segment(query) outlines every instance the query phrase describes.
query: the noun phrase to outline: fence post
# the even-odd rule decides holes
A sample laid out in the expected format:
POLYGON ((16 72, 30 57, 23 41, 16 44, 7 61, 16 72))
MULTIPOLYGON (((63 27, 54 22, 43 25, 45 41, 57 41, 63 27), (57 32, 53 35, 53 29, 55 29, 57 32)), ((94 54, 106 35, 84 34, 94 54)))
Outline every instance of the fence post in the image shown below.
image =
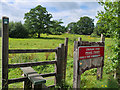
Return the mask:
MULTIPOLYGON (((98 80, 102 79, 103 71, 104 60, 104 56, 100 59, 102 59, 102 65, 103 63, 102 67, 98 67, 97 70, 97 80, 98 80)), ((101 41, 104 42, 105 42, 105 36, 104 38, 103 34, 101 34, 101 41)))
POLYGON ((64 44, 60 44, 60 47, 57 48, 56 57, 56 62, 57 60, 56 67, 56 77, 55 84, 58 86, 62 87, 63 81, 63 67, 64 55, 63 57, 64 53, 64 44))
POLYGON ((78 74, 79 70, 79 69, 78 65, 79 67, 78 63, 79 65, 78 60, 78 41, 74 41, 74 56, 73 69, 73 88, 80 88, 80 74, 78 74))
MULTIPOLYGON (((65 38, 65 40, 64 47, 65 45, 64 49, 65 47, 64 51, 65 49, 64 53, 65 51, 65 55, 64 68, 64 74, 63 79, 65 80, 66 76, 66 69, 67 61, 67 57, 68 45, 68 38, 65 38)), ((65 82, 65 81, 64 81, 64 82, 65 82)))
POLYGON ((9 46, 8 41, 9 43, 8 39, 9 35, 7 34, 9 33, 8 30, 9 22, 9 18, 7 17, 2 17, 2 89, 5 90, 3 89, 7 90, 8 88, 8 50, 9 46))

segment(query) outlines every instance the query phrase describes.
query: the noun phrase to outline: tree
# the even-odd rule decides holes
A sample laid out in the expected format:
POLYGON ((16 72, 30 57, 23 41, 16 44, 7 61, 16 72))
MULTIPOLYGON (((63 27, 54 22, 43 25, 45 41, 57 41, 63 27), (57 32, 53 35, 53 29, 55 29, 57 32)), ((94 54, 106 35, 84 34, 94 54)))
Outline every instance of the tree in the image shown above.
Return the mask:
POLYGON ((111 2, 105 1, 107 2, 99 2, 100 5, 104 6, 105 12, 103 11, 98 11, 98 16, 95 17, 98 18, 97 24, 98 22, 98 28, 100 32, 106 36, 109 35, 114 36, 115 32, 116 31, 111 29, 115 28, 113 29, 117 28, 117 2, 111 2))
POLYGON ((109 0, 109 2, 106 0, 105 2, 101 2, 100 0, 99 4, 103 6, 104 6, 104 11, 98 11, 98 15, 96 16, 99 20, 98 21, 99 23, 103 23, 101 22, 105 23, 105 26, 104 27, 100 27, 99 25, 99 29, 100 28, 104 31, 107 33, 103 33, 104 35, 109 34, 113 37, 116 42, 116 43, 113 49, 114 50, 114 54, 111 59, 113 62, 113 68, 116 72, 116 76, 119 83, 120 83, 120 1, 116 2, 111 1, 111 3, 109 0))
POLYGON ((108 26, 106 27, 107 23, 104 23, 104 21, 98 22, 96 23, 96 26, 94 27, 94 32, 96 32, 96 34, 100 36, 102 32, 102 34, 104 34, 104 36, 109 37, 109 33, 107 33, 107 30, 109 30, 109 27, 108 26), (103 29, 106 28, 106 29, 103 29), (105 34, 104 34, 105 33, 105 34))
POLYGON ((17 22, 13 23, 15 22, 10 22, 9 25, 9 36, 13 38, 24 38, 28 37, 28 32, 25 28, 24 25, 23 26, 21 22, 17 22))
POLYGON ((94 29, 94 25, 93 21, 95 21, 91 18, 86 16, 83 17, 82 16, 78 22, 77 23, 78 32, 77 30, 78 34, 82 34, 81 33, 86 35, 90 35, 93 31, 94 29))
POLYGON ((32 9, 27 13, 25 13, 25 18, 24 16, 25 21, 25 25, 28 30, 29 30, 30 34, 36 34, 37 33, 38 34, 38 38, 40 38, 40 34, 43 33, 48 32, 49 28, 48 30, 47 27, 48 29, 51 23, 50 19, 52 18, 52 15, 47 12, 45 7, 43 7, 40 5, 38 5, 38 6, 32 9))
POLYGON ((65 27, 61 25, 63 23, 61 19, 59 21, 55 20, 52 21, 52 25, 50 29, 51 34, 55 34, 59 35, 65 32, 66 30, 66 28, 65 27))
POLYGON ((72 22, 67 25, 67 27, 66 26, 67 30, 69 32, 73 34, 78 33, 76 32, 77 30, 75 29, 78 28, 76 27, 76 23, 75 22, 72 22), (76 27, 76 28, 75 27, 76 27))

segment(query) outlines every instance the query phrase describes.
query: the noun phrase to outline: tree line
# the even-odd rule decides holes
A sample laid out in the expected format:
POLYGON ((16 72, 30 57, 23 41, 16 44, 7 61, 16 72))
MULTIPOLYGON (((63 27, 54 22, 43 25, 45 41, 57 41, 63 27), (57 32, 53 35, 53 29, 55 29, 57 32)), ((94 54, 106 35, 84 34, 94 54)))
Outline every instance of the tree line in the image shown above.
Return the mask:
MULTIPOLYGON (((11 21, 9 24, 9 36, 12 38, 21 38, 36 37, 40 38, 40 34, 43 33, 43 34, 46 33, 47 35, 51 34, 55 35, 59 35, 66 32, 73 34, 86 35, 97 36, 101 34, 102 33, 106 36, 113 36, 107 31, 111 31, 108 29, 110 28, 105 18, 106 17, 109 15, 108 13, 104 15, 104 11, 98 12, 98 16, 95 17, 98 18, 98 21, 95 26, 94 23, 94 19, 91 18, 87 16, 80 17, 80 19, 76 22, 70 22, 66 27, 61 24, 63 24, 62 19, 58 20, 53 20, 53 18, 52 14, 48 13, 48 12, 45 7, 43 7, 40 5, 39 5, 37 6, 29 11, 30 12, 25 13, 24 18, 25 21, 23 25, 21 22, 15 22, 11 21)), ((0 37, 1 35, 1 18, 0 20, 0 37)), ((111 13, 109 17, 109 18, 106 19, 110 19, 112 15, 111 13)), ((112 17, 113 19, 117 19, 114 17, 112 17)), ((108 11, 106 12, 111 12, 109 11, 105 8, 108 11)), ((108 21, 111 22, 111 20, 108 21)), ((99 3, 101 4, 100 1, 99 3)))
MULTIPOLYGON (((15 22, 11 21, 9 24, 9 36, 12 38, 23 38, 32 37, 36 37, 40 38, 40 34, 42 33, 46 33, 47 35, 52 34, 59 35, 66 32, 73 34, 86 35, 97 36, 101 34, 102 33, 104 33, 105 36, 110 36, 110 31, 108 34, 109 29, 109 25, 106 24, 108 24, 105 20, 105 16, 103 17, 102 18, 103 12, 102 10, 100 14, 100 12, 99 11, 98 16, 95 17, 99 19, 97 23, 96 24, 95 26, 94 23, 94 19, 91 18, 87 16, 80 17, 80 19, 76 22, 70 22, 66 27, 61 24, 63 24, 62 19, 58 20, 53 20, 53 18, 52 14, 48 13, 48 12, 45 7, 43 7, 40 5, 37 6, 29 11, 30 12, 25 13, 24 18, 25 21, 23 25, 21 22, 15 22), (98 17, 101 15, 101 18, 98 17)), ((1 25, 0 26, 0 37, 1 35, 1 25)), ((1 20, 0 19, 0 24, 1 24, 1 20)), ((116 17, 111 17, 114 18, 116 17)), ((107 18, 107 15, 106 16, 107 18)))
MULTIPOLYGON (((62 19, 58 20, 53 20, 53 18, 52 14, 48 13, 48 12, 45 7, 43 7, 40 5, 37 6, 29 11, 30 12, 25 13, 24 18, 25 21, 23 25, 21 22, 15 22, 11 21, 9 24, 9 36, 12 38, 23 38, 32 37, 36 37, 40 38, 40 34, 42 33, 51 34, 59 35, 63 33, 68 32, 72 34, 89 35, 92 33, 93 33, 94 29, 94 25, 93 21, 95 21, 91 18, 86 16, 80 18, 77 22, 73 22, 69 23, 66 27, 61 24, 63 24, 62 19)), ((1 31, 1 26, 0 29, 1 31)))

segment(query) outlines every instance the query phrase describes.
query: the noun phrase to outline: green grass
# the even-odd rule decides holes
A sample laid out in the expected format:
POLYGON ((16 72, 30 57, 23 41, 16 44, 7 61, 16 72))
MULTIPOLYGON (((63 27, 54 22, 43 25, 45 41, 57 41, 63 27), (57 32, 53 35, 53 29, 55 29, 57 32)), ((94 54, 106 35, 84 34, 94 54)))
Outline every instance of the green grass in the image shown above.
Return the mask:
MULTIPOLYGON (((46 34, 42 34, 41 37, 42 38, 29 38, 25 39, 9 38, 9 49, 43 49, 48 49, 53 48, 53 49, 59 46, 60 43, 64 43, 65 36, 69 38, 68 47, 68 54, 67 67, 66 84, 67 86, 72 88, 73 82, 73 54, 74 44, 74 40, 77 40, 78 37, 81 37, 83 41, 100 41, 100 38, 98 38, 82 35, 67 34, 59 35, 51 35, 47 36, 46 34)), ((111 71, 111 64, 112 62, 108 60, 108 57, 113 55, 113 52, 111 48, 115 43, 111 38, 106 38, 105 45, 105 62, 103 78, 102 80, 96 80, 96 69, 92 69, 88 71, 86 71, 83 75, 82 73, 81 82, 81 88, 104 88, 102 87, 109 88, 113 88, 118 87, 117 81, 113 79, 111 71)), ((31 54, 9 54, 9 63, 16 63, 33 62, 39 61, 54 60, 55 58, 55 53, 39 53, 35 54, 33 53, 31 54)), ((44 65, 46 66, 42 66, 32 67, 39 73, 45 73, 54 72, 54 65, 44 65)), ((9 69, 9 79, 15 78, 22 77, 22 71, 18 68, 16 69, 9 69)), ((23 84, 21 83, 16 83, 14 84, 10 84, 9 87, 12 88, 22 88, 23 86, 23 84)), ((50 85, 54 83, 53 79, 49 79, 46 84, 46 85, 50 85)), ((1 42, 1 37, 0 40, 1 42)), ((1 59, 1 55, 0 57, 1 59)), ((1 43, 0 45, 1 46, 1 43)), ((1 51, 1 48, 0 49, 1 51)))

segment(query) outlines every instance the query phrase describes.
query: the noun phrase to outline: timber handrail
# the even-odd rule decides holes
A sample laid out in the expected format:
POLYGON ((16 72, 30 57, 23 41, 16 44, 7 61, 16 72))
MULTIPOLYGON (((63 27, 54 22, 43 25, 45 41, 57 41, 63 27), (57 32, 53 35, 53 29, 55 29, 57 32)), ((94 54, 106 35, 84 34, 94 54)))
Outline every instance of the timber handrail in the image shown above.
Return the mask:
POLYGON ((8 50, 9 54, 12 53, 34 53, 47 52, 57 52, 57 49, 15 49, 11 50, 13 49, 9 50, 11 49, 8 50))
POLYGON ((16 68, 23 67, 34 66, 43 65, 52 64, 56 64, 56 60, 51 60, 53 61, 48 61, 36 62, 24 63, 11 64, 8 64, 8 68, 16 68))

